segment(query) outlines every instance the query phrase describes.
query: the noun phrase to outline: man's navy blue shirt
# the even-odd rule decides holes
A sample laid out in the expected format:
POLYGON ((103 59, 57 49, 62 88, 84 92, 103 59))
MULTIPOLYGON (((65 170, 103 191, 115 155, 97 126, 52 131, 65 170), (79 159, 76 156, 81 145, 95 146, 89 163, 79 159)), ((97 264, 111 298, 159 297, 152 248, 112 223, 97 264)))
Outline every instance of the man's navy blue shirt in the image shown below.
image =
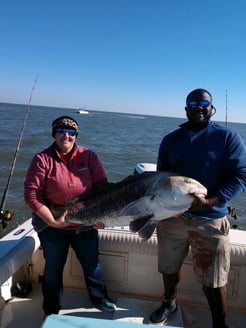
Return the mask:
POLYGON ((228 214, 227 202, 242 192, 246 190, 246 147, 241 137, 236 131, 220 125, 209 120, 208 125, 200 130, 195 132, 188 129, 188 122, 182 124, 179 128, 165 136, 160 145, 157 164, 157 170, 162 171, 167 171, 190 177, 195 179, 204 185, 208 191, 208 195, 214 195, 218 197, 220 201, 220 205, 200 211, 190 211, 191 214, 212 218, 220 218, 228 214))

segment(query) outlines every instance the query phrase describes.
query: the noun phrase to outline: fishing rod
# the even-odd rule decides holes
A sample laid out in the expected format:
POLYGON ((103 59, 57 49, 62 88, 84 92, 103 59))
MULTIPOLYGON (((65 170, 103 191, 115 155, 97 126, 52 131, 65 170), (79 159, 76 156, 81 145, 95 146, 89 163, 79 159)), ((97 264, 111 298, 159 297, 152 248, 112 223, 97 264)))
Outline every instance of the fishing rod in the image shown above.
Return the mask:
POLYGON ((20 146, 25 128, 26 123, 31 103, 32 97, 37 81, 38 75, 37 75, 34 81, 31 91, 29 99, 25 113, 18 141, 17 145, 13 159, 12 164, 5 189, 3 195, 1 202, 0 211, 0 223, 2 224, 2 228, 6 228, 6 227, 8 223, 12 218, 13 214, 8 210, 5 211, 5 207, 8 195, 11 180, 13 175, 16 162, 19 151, 20 146))

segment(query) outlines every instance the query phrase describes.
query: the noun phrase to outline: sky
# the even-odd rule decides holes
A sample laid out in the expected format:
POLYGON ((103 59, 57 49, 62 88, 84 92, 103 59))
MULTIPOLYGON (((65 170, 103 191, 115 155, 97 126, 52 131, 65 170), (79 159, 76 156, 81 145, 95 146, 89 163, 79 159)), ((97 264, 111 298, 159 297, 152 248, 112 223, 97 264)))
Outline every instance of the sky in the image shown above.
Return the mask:
POLYGON ((0 23, 0 102, 27 104, 36 78, 37 82, 31 100, 31 105, 72 108, 84 107, 89 110, 94 110, 178 117, 185 117, 185 98, 190 91, 197 88, 205 88, 211 92, 217 112, 213 119, 224 122, 227 116, 229 122, 246 123, 244 96, 246 92, 246 18, 246 0, 240 0, 55 0, 1 0, 0 7, 1 16, 0 23))

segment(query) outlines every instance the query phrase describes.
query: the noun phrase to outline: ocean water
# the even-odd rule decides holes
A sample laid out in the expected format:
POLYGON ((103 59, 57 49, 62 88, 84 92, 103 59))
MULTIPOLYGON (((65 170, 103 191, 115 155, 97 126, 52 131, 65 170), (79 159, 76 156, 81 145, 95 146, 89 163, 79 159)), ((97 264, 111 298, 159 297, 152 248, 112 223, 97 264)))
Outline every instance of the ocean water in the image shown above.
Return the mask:
MULTIPOLYGON (((29 218, 31 214, 30 210, 25 204, 23 198, 23 183, 27 169, 34 154, 49 146, 53 141, 51 134, 51 122, 60 115, 69 115, 75 118, 79 124, 79 132, 77 143, 88 147, 95 151, 103 163, 110 181, 116 182, 133 173, 136 163, 145 162, 156 163, 157 155, 160 142, 163 136, 176 128, 181 123, 186 119, 176 118, 140 115, 95 111, 91 111, 87 114, 78 114, 75 109, 60 108, 37 106, 30 106, 27 119, 23 128, 23 121, 27 109, 27 105, 10 104, 0 103, 1 126, 0 143, 1 147, 0 168, 0 194, 1 200, 5 189, 21 132, 23 132, 14 171, 11 180, 5 209, 10 210, 13 214, 12 220, 4 230, 0 226, 0 237, 29 218)), ((237 220, 232 220, 232 224, 236 224, 239 229, 246 230, 245 192, 232 201, 229 205, 235 208, 237 213, 237 220)), ((246 124, 228 123, 228 126, 238 131, 246 143, 246 124)))

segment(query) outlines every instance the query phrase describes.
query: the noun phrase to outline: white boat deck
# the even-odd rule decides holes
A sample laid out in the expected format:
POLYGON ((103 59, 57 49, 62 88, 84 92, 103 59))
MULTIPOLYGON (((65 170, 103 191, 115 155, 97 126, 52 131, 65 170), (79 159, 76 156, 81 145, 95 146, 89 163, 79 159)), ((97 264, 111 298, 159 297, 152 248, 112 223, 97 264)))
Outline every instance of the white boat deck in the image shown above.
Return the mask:
MULTIPOLYGON (((104 230, 99 232, 100 242, 100 255, 105 279, 110 295, 117 305, 117 311, 113 313, 103 312, 93 307, 88 296, 83 279, 83 274, 74 252, 70 250, 63 277, 65 287, 62 307, 59 316, 50 316, 43 322, 42 299, 41 286, 39 281, 43 273, 44 263, 42 251, 36 234, 31 227, 30 219, 1 239, 0 256, 0 280, 1 284, 0 305, 0 328, 16 328, 24 326, 28 328, 60 328, 77 327, 96 328, 94 320, 99 320, 100 324, 105 324, 105 328, 112 327, 122 328, 123 321, 127 328, 149 325, 149 316, 158 307, 163 296, 163 284, 161 275, 157 271, 157 241, 155 235, 149 241, 144 243, 136 236, 126 231, 116 231, 104 230), (10 288, 18 281, 27 281, 32 283, 32 291, 27 298, 11 297, 10 288), (53 321, 48 326, 49 320, 53 321), (56 317, 58 322, 55 326, 56 317)), ((192 262, 189 253, 182 268, 184 275, 178 291, 178 310, 169 322, 168 327, 212 328, 210 313, 200 285, 193 276, 192 262)), ((246 265, 246 235, 244 231, 230 230, 231 252, 231 265, 228 286, 228 323, 230 328, 244 328, 246 324, 246 292, 245 287, 246 265)))
MULTIPOLYGON (((122 297, 123 296, 110 295, 115 301, 117 305, 117 311, 113 313, 104 312, 97 309, 92 306, 86 291, 77 289, 70 288, 64 290, 63 307, 59 315, 77 317, 99 319, 106 319, 112 321, 111 327, 115 327, 115 321, 131 322, 137 324, 149 324, 149 315, 161 304, 156 301, 122 297)), ((0 325, 1 328, 15 328, 24 326, 26 328, 39 328, 46 324, 43 318, 41 289, 39 284, 33 286, 33 290, 27 298, 12 298, 5 306, 1 312, 0 325)), ((168 326, 173 327, 179 327, 206 328, 211 327, 211 322, 208 308, 204 306, 179 304, 179 309, 173 316, 172 320, 169 321, 168 326)), ((228 312, 228 322, 230 328, 244 328, 246 323, 246 313, 231 312, 228 312)), ((61 322, 65 323, 69 319, 62 318, 61 322)), ((69 323, 66 327, 72 327, 69 323)))

